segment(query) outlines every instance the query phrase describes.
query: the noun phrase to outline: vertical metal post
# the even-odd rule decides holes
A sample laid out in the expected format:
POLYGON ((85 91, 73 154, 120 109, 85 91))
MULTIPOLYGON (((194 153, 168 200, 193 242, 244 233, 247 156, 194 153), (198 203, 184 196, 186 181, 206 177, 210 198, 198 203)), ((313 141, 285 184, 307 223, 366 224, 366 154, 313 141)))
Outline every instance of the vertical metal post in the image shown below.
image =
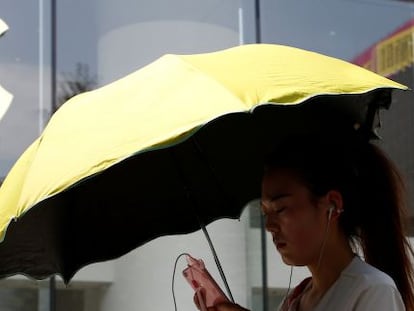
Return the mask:
MULTIPOLYGON (((57 74, 56 66, 57 62, 56 52, 57 46, 57 28, 56 17, 57 13, 56 6, 56 0, 51 0, 51 12, 50 10, 51 16, 51 116, 57 109, 57 74)), ((49 288, 49 298, 50 306, 49 311, 56 311, 56 280, 54 275, 50 277, 49 288)))
MULTIPOLYGON (((262 271, 262 295, 263 311, 269 311, 268 295, 267 262, 267 252, 266 233, 264 223, 264 217, 262 214, 260 218, 261 228, 261 237, 262 271)), ((256 43, 261 43, 262 40, 261 35, 261 17, 260 0, 255 0, 255 38, 256 43)))
POLYGON ((255 0, 255 31, 256 43, 261 43, 261 26, 260 7, 260 0, 255 0))
POLYGON ((57 29, 56 16, 57 12, 56 7, 56 0, 51 0, 51 115, 57 110, 57 90, 56 92, 57 84, 57 72, 56 68, 57 60, 56 54, 57 44, 57 29))
POLYGON ((52 311, 56 311, 56 281, 55 276, 51 276, 50 278, 49 285, 49 301, 50 305, 49 310, 52 311))
POLYGON ((262 257, 262 284, 263 292, 262 297, 263 301, 263 311, 269 311, 268 296, 268 288, 267 267, 267 251, 266 234, 264 222, 264 217, 262 214, 260 217, 261 229, 260 227, 261 233, 261 247, 262 253, 261 251, 262 257))

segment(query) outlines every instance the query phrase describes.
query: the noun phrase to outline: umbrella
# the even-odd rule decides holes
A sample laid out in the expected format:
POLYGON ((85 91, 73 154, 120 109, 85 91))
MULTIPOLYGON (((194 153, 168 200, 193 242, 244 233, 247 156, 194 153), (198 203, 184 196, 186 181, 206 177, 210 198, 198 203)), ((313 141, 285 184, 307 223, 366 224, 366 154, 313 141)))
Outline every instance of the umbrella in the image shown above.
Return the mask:
POLYGON ((352 64, 313 52, 286 46, 267 44, 250 44, 215 52, 189 55, 165 55, 146 66, 121 79, 95 90, 81 94, 69 100, 52 117, 40 137, 33 142, 17 161, 7 176, 0 191, 0 276, 23 273, 39 279, 58 273, 67 283, 81 267, 91 263, 116 258, 159 236, 190 233, 220 218, 239 218, 245 204, 260 196, 261 160, 276 141, 300 132, 339 131, 343 128, 361 128, 374 135, 375 117, 379 109, 390 106, 392 90, 406 87, 352 64))

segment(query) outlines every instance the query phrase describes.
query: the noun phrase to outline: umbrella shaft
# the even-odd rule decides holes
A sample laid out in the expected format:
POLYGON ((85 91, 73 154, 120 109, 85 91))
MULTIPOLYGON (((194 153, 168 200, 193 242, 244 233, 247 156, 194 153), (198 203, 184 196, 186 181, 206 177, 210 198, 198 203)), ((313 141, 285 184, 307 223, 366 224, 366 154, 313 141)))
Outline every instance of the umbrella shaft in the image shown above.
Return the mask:
POLYGON ((209 235, 209 234, 204 224, 200 221, 200 225, 203 232, 206 237, 214 258, 221 277, 225 286, 227 292, 231 301, 234 303, 234 299, 231 292, 223 270, 221 265, 214 247, 209 235))

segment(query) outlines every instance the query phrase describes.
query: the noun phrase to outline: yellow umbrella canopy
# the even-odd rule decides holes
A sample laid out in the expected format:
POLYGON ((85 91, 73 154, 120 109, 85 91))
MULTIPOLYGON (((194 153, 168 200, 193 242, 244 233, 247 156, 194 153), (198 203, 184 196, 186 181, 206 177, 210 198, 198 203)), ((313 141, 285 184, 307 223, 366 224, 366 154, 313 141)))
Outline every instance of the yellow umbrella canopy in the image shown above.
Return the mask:
POLYGON ((67 281, 83 266, 93 262, 115 258, 158 236, 190 232, 221 217, 238 218, 245 204, 260 195, 261 158, 278 139, 299 131, 321 131, 357 127, 371 129, 375 112, 390 105, 392 89, 408 89, 402 85, 344 61, 312 52, 287 46, 267 44, 250 44, 210 53, 190 55, 166 55, 128 76, 93 91, 81 94, 69 100, 53 116, 39 138, 23 153, 9 173, 0 190, 0 275, 24 273, 40 279, 57 272, 67 281))

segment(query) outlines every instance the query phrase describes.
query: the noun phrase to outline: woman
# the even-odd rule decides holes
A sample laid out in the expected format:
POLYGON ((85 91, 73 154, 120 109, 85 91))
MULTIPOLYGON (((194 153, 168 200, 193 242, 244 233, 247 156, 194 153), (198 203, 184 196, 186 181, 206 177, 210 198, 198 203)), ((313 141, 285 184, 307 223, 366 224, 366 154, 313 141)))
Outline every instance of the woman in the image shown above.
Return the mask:
MULTIPOLYGON (((297 286, 286 298, 279 308, 280 311, 361 310, 414 311, 412 268, 410 258, 413 252, 405 236, 403 223, 405 215, 405 208, 403 200, 403 183, 396 169, 377 146, 367 142, 361 142, 356 139, 332 139, 326 136, 325 139, 305 138, 301 140, 296 138, 279 146, 268 158, 262 184, 262 210, 266 218, 266 229, 272 236, 274 243, 284 262, 292 266, 307 266, 312 275, 297 286)), ((235 304, 220 304, 209 310, 224 311, 247 310, 235 304)))

